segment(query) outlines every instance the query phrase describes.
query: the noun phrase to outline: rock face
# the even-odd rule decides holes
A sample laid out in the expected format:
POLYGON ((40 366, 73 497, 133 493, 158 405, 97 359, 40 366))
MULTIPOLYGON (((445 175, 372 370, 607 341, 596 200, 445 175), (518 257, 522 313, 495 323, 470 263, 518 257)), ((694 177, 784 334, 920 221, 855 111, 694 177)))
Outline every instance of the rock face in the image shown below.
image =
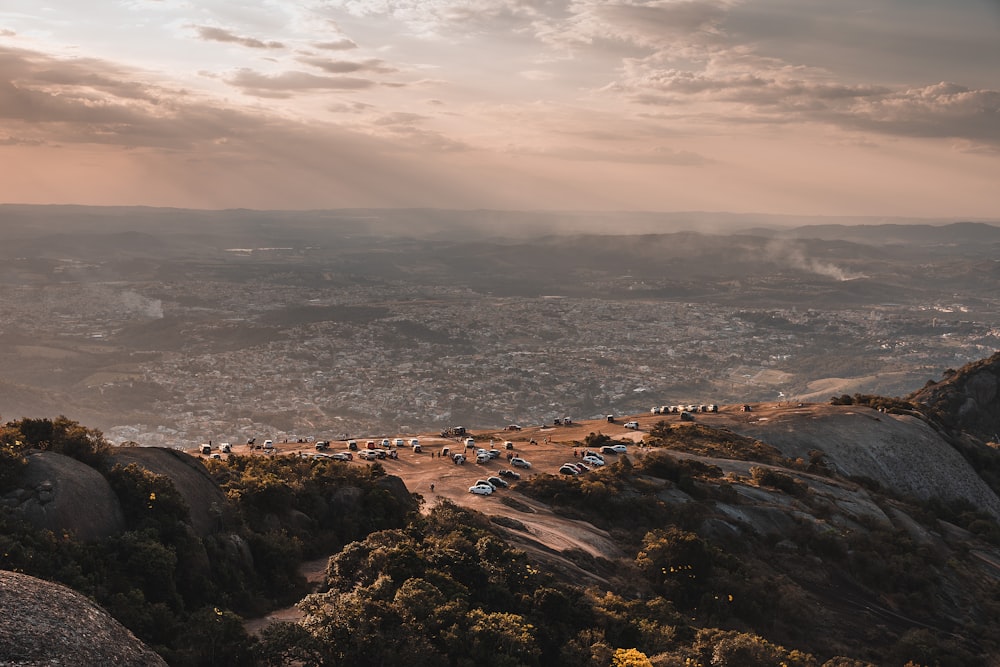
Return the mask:
POLYGON ((30 453, 18 488, 4 496, 3 503, 21 512, 24 518, 39 528, 50 530, 58 534, 66 530, 82 541, 92 541, 124 530, 125 520, 117 497, 103 476, 92 468, 70 457, 50 452, 30 453))
POLYGON ((166 667, 167 663, 109 615, 82 596, 63 586, 25 575, 0 570, 0 618, 4 619, 0 626, 0 667, 68 665, 115 665, 125 667, 166 667))
POLYGON ((1000 351, 989 358, 969 364, 954 372, 949 372, 942 381, 928 385, 907 397, 913 402, 929 406, 956 424, 959 429, 980 439, 997 441, 1000 433, 1000 351))
POLYGON ((821 450, 837 472, 846 476, 868 478, 895 492, 925 500, 935 497, 946 499, 963 499, 1000 519, 1000 500, 964 458, 932 428, 918 418, 881 413, 866 407, 852 406, 819 406, 806 413, 790 410, 784 414, 777 414, 764 421, 734 426, 733 430, 772 445, 788 457, 808 459, 810 451, 821 450))

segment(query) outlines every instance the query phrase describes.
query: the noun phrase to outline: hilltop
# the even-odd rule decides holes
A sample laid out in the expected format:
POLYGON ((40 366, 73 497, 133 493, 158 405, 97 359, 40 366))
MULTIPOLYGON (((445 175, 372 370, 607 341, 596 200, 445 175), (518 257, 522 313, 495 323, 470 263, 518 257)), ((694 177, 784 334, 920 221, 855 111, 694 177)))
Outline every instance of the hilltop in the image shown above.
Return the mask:
MULTIPOLYGON (((343 440, 318 453, 313 442, 275 442, 275 455, 237 444, 232 454, 209 456, 150 448, 109 448, 106 459, 68 458, 73 448, 28 452, 16 482, 6 478, 4 505, 41 528, 62 528, 114 562, 136 546, 159 559, 174 554, 157 569, 158 584, 136 572, 128 580, 146 601, 105 600, 127 625, 178 664, 191 664, 193 653, 162 645, 176 640, 156 632, 139 611, 163 603, 176 609, 178 627, 200 627, 218 611, 226 639, 216 645, 235 664, 283 664, 293 656, 312 656, 305 664, 378 664, 379 656, 409 654, 416 664, 536 664, 608 666, 615 651, 636 650, 658 665, 821 665, 988 665, 1000 649, 994 594, 1000 587, 1000 508, 997 455, 977 434, 996 427, 990 401, 972 402, 948 420, 950 401, 993 376, 996 357, 961 368, 906 399, 859 395, 834 397, 830 403, 773 402, 719 406, 718 412, 616 415, 608 419, 526 425, 514 430, 471 429, 478 446, 500 450, 489 464, 457 464, 440 453, 466 451, 464 440, 417 432, 422 451, 393 447, 398 455, 376 462, 331 460, 329 451, 349 451, 343 440), (578 475, 557 474, 561 465, 609 444, 625 445, 625 453, 604 455, 607 464, 578 475), (486 497, 468 493, 468 486, 502 468, 519 471, 520 479, 486 497), (245 617, 272 614, 275 622, 255 638, 244 634, 232 608, 245 617), (87 520, 88 512, 55 511, 70 498, 74 507, 120 507, 121 515, 103 509, 104 523, 87 520), (503 626, 512 634, 488 638, 478 628, 503 626), (507 454, 527 458, 531 468, 511 467, 507 454), (140 536, 151 530, 158 548, 140 536), (952 392, 927 392, 939 384, 952 392)), ((87 586, 92 576, 56 543, 45 553, 35 544, 30 563, 52 563, 48 574, 87 586)), ((12 560, 36 538, 11 531, 23 543, 5 554, 5 568, 30 562, 12 560)))

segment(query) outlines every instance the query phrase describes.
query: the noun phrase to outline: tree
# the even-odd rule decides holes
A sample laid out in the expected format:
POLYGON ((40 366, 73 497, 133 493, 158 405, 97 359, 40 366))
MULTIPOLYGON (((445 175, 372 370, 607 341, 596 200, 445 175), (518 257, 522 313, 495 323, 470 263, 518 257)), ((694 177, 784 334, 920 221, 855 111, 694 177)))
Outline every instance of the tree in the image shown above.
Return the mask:
POLYGON ((613 667, 653 667, 652 663, 648 657, 643 653, 634 648, 624 649, 619 648, 615 650, 612 660, 613 667))

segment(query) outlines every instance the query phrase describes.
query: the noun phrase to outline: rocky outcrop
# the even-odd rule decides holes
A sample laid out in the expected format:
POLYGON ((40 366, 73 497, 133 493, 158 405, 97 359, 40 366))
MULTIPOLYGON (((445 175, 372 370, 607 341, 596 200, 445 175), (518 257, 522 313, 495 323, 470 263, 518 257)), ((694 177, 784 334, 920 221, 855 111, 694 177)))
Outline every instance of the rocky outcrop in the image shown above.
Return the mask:
POLYGON ((17 511, 28 521, 39 529, 50 530, 58 534, 68 532, 81 541, 93 541, 121 531, 125 526, 125 519, 117 497, 104 477, 94 469, 72 458, 52 452, 36 452, 29 454, 17 488, 5 494, 0 502, 17 511))
POLYGON ((772 415, 766 420, 734 425, 732 430, 774 446, 786 457, 808 460, 812 451, 822 451, 833 471, 848 477, 867 478, 896 493, 924 500, 936 497, 947 500, 962 499, 1000 519, 1000 500, 964 457, 928 424, 914 417, 888 414, 858 406, 816 406, 807 410, 792 410, 772 415))
POLYGON ((61 585, 14 572, 0 571, 0 657, 0 667, 25 667, 61 665, 116 665, 122 667, 166 667, 167 663, 109 615, 79 594, 61 585))
POLYGON ((200 460, 179 450, 157 447, 125 447, 115 449, 112 454, 113 461, 124 466, 135 463, 156 474, 169 477, 189 508, 191 525, 198 536, 203 537, 219 529, 221 513, 227 502, 225 496, 211 477, 200 460))
POLYGON ((929 384, 909 396, 907 400, 927 406, 953 426, 984 441, 1000 441, 1000 371, 1000 351, 989 358, 968 364, 957 371, 949 371, 941 381, 929 384))

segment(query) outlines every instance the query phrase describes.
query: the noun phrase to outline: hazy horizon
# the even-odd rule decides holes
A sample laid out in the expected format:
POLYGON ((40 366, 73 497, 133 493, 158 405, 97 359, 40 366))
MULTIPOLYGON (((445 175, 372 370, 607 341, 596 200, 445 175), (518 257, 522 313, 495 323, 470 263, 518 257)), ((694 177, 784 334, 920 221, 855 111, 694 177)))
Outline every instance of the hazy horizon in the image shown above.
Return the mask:
POLYGON ((997 220, 996 176, 1000 171, 1000 95, 995 74, 1000 58, 1000 6, 992 0, 822 3, 773 0, 472 0, 345 0, 238 7, 225 3, 139 0, 96 7, 56 0, 41 8, 25 0, 10 0, 0 12, 0 157, 8 167, 0 187, 0 202, 271 210, 405 208, 576 211, 724 211, 739 214, 997 220))

